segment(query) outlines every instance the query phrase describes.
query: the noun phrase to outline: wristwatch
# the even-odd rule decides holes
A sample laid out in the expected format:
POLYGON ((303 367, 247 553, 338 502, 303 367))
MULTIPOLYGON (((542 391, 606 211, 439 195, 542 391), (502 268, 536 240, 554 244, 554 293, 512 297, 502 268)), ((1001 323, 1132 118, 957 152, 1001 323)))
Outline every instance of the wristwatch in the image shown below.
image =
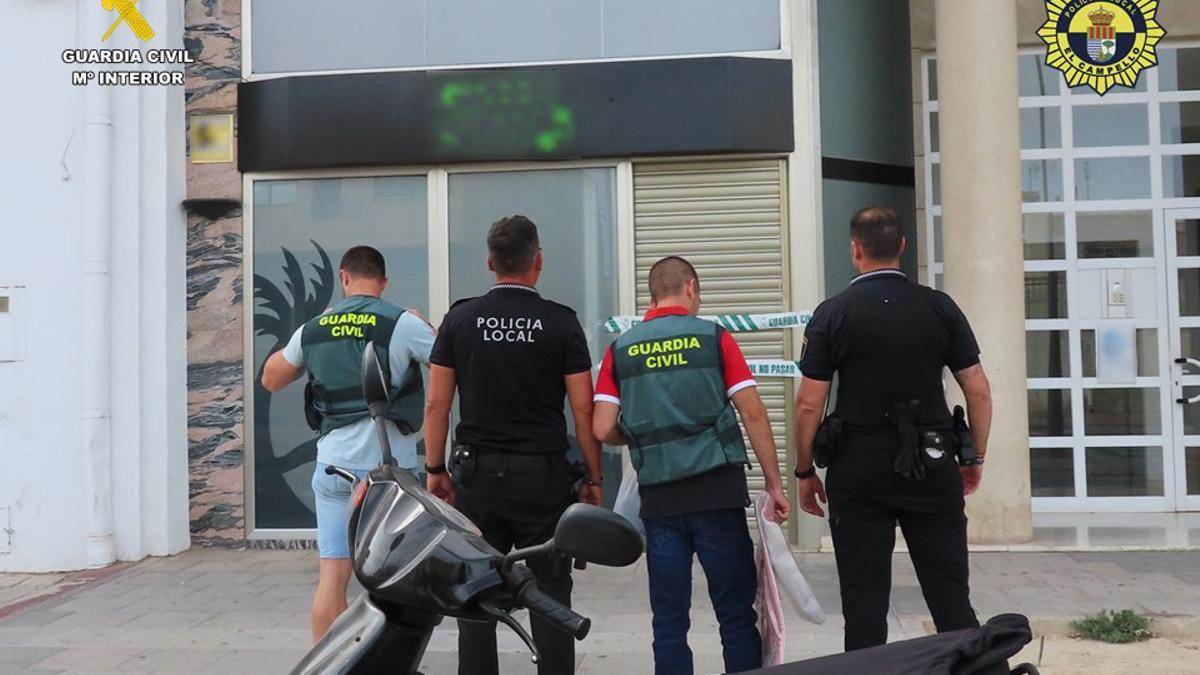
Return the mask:
POLYGON ((582 482, 590 486, 595 487, 599 487, 603 485, 604 480, 604 476, 602 474, 598 479, 594 480, 590 477, 585 475, 582 479, 582 482))
POLYGON ((445 463, 441 463, 435 466, 425 465, 425 470, 427 474, 435 475, 447 473, 447 468, 445 463))
POLYGON ((802 480, 816 476, 816 466, 812 465, 809 469, 802 471, 797 467, 794 470, 794 476, 798 479, 802 480))

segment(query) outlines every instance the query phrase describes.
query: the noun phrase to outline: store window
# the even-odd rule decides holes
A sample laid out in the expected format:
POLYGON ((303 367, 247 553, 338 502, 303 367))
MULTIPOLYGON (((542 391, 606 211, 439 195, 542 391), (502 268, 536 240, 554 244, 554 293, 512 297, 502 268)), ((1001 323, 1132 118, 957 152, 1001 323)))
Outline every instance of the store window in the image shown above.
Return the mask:
POLYGON ((1144 104, 1130 104, 1110 105, 1087 105, 1073 107, 1074 146, 1079 148, 1092 147, 1105 147, 1131 145, 1147 145, 1149 140, 1148 107, 1144 104))
POLYGON ((1019 111, 1020 123, 1021 149, 1045 149, 1062 147, 1060 109, 1049 107, 1037 107, 1035 108, 1024 108, 1019 111))
MULTIPOLYGON (((537 225, 545 260, 539 287, 544 297, 573 307, 584 330, 594 362, 598 363, 615 336, 602 332, 603 321, 617 313, 616 208, 615 170, 611 168, 587 168, 450 174, 448 190, 450 249, 450 298, 471 297, 485 292, 494 281, 487 269, 486 232, 491 223, 501 217, 517 213, 527 216, 537 225)), ((618 448, 606 448, 604 453, 606 481, 615 486, 620 482, 621 456, 618 448)), ((568 433, 572 446, 570 453, 573 459, 581 459, 568 405, 568 433)), ((617 497, 615 488, 605 491, 609 504, 617 497)))
POLYGON ((1151 211, 1133 211, 1129 212, 1080 212, 1076 216, 1077 257, 1082 258, 1134 258, 1154 256, 1154 221, 1151 211))
MULTIPOLYGON (((388 266, 389 285, 384 298, 400 306, 415 308, 428 316, 429 309, 486 292, 494 280, 487 268, 486 232, 493 221, 520 212, 538 224, 546 261, 539 287, 544 296, 575 309, 597 363, 614 336, 601 332, 605 319, 618 313, 616 167, 600 167, 499 171, 448 170, 444 182, 422 175, 253 181, 248 234, 254 300, 250 326, 254 343, 247 367, 247 436, 251 531, 305 530, 315 526, 310 482, 316 455, 316 436, 304 423, 302 386, 296 384, 274 395, 261 388, 261 369, 268 356, 284 346, 297 328, 342 297, 338 272, 339 259, 349 247, 364 243, 382 250, 388 266), (430 201, 448 222, 448 248, 430 247, 430 201), (430 265, 435 259, 449 266, 448 287, 430 288, 430 265)), ((621 481, 621 455, 617 448, 605 448, 605 474, 614 486, 621 481)), ((572 423, 567 410, 573 457, 580 457, 572 423)), ((606 491, 610 504, 616 496, 616 489, 606 491)), ((418 445, 418 464, 424 453, 423 443, 418 445)))
POLYGON ((341 256, 352 246, 366 244, 379 249, 387 262, 389 282, 384 298, 392 303, 426 312, 429 307, 426 179, 424 175, 255 182, 252 195, 253 315, 253 357, 252 408, 254 524, 254 528, 285 529, 316 527, 310 485, 316 452, 316 437, 304 421, 302 385, 295 384, 273 395, 261 386, 261 368, 269 355, 282 348, 301 325, 343 297, 338 269, 341 256))
POLYGON ((253 74, 261 74, 562 61, 749 52, 777 52, 782 44, 779 0, 659 0, 649 3, 637 0, 601 0, 568 3, 561 0, 437 0, 339 0, 335 10, 320 0, 254 0, 250 5, 252 32, 248 41, 253 74))

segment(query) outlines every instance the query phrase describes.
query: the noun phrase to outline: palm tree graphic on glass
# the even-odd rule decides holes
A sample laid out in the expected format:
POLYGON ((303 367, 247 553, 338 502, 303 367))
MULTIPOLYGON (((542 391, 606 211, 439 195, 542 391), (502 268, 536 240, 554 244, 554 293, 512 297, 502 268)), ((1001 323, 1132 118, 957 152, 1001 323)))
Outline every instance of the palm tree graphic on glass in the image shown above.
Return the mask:
POLYGON ((254 326, 256 336, 274 338, 274 344, 267 350, 256 354, 257 368, 254 384, 254 489, 257 527, 314 527, 308 478, 316 455, 316 434, 296 445, 297 430, 289 427, 298 424, 307 432, 302 411, 290 395, 285 399, 290 409, 272 413, 273 395, 260 384, 266 356, 284 347, 295 331, 330 306, 334 288, 334 271, 329 257, 321 245, 311 241, 321 263, 309 263, 316 278, 306 279, 305 270, 294 254, 285 247, 281 247, 284 263, 282 270, 284 277, 283 290, 266 276, 254 274, 255 311, 254 326), (275 438, 292 438, 276 447, 275 438), (276 429, 281 423, 288 428, 276 429))

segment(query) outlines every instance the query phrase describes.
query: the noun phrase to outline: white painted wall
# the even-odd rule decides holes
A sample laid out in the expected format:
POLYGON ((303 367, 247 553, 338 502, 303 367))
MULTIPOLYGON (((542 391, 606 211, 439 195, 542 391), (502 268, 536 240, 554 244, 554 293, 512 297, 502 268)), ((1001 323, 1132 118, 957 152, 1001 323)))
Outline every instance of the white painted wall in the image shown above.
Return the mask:
MULTIPOLYGON (((112 87, 112 166, 108 176, 87 176, 84 164, 89 139, 84 117, 86 90, 70 83, 71 66, 61 63, 62 49, 100 46, 92 12, 104 12, 97 0, 17 0, 7 3, 0 27, 0 61, 4 67, 5 104, 0 112, 0 286, 24 286, 12 302, 11 315, 0 323, 0 345, 24 342, 23 359, 0 362, 0 571, 41 571, 86 568, 88 495, 111 499, 113 552, 118 560, 178 552, 189 545, 186 417, 185 252, 184 102, 182 88, 112 87), (87 486, 83 464, 83 401, 78 385, 87 366, 81 356, 80 342, 97 326, 83 324, 83 230, 96 219, 82 207, 88 181, 111 186, 111 377, 109 385, 112 471, 110 478, 87 486), (9 507, 10 523, 3 522, 4 507, 9 507)), ((158 34, 145 48, 182 48, 182 2, 143 0, 136 5, 158 34)), ((131 33, 122 26, 103 47, 137 47, 131 33)))

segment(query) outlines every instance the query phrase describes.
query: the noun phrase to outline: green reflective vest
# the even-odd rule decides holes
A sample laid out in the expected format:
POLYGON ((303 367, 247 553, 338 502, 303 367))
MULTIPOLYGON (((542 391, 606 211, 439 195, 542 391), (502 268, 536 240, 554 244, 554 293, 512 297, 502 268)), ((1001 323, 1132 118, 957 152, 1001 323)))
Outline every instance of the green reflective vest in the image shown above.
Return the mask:
POLYGON ((390 404, 385 416, 396 423, 401 433, 410 434, 420 429, 423 419, 424 391, 420 366, 416 361, 411 362, 399 388, 393 387, 387 351, 396 323, 404 311, 376 297, 359 295, 347 298, 305 324, 300 338, 309 378, 305 393, 305 411, 309 425, 323 436, 332 430, 355 422, 369 415, 362 388, 361 366, 363 350, 369 340, 374 343, 389 386, 390 404))
POLYGON ((663 484, 700 474, 728 464, 747 464, 746 448, 733 405, 726 393, 720 347, 723 328, 714 323, 690 316, 665 315, 638 325, 620 337, 613 345, 613 374, 618 384, 621 400, 620 427, 628 443, 632 461, 641 485, 663 484))

